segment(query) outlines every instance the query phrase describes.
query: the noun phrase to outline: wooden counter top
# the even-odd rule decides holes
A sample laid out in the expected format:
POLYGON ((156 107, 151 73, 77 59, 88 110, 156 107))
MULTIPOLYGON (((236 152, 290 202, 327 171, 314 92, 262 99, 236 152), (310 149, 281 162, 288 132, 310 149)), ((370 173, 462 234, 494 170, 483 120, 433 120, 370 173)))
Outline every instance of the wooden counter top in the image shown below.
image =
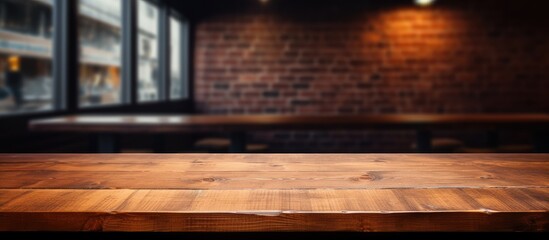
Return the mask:
POLYGON ((34 120, 29 124, 29 128, 34 131, 67 132, 76 132, 143 133, 150 132, 154 133, 175 132, 215 131, 239 131, 262 130, 291 129, 301 130, 350 129, 378 129, 382 128, 403 129, 459 127, 470 127, 493 128, 497 127, 528 128, 548 127, 549 123, 549 114, 394 114, 392 115, 306 116, 276 115, 233 115, 229 116, 207 115, 78 115, 34 120))
POLYGON ((309 155, 282 154, 278 155, 213 155, 209 154, 125 155, 80 155, 63 154, 59 155, 0 155, 0 231, 158 231, 162 232, 213 231, 491 231, 547 231, 549 227, 549 155, 544 154, 518 155, 430 155, 396 154, 392 155, 362 154, 335 155, 331 154, 309 155))

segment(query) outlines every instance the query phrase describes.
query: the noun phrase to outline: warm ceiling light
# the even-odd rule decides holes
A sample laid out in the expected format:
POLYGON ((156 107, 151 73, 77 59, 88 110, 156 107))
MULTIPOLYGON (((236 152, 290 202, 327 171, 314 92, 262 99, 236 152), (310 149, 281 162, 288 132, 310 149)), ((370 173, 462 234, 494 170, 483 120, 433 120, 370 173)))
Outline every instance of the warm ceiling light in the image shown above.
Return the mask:
POLYGON ((269 1, 270 0, 258 0, 263 4, 267 4, 269 1))
POLYGON ((415 0, 415 3, 420 6, 428 6, 434 3, 435 0, 415 0))

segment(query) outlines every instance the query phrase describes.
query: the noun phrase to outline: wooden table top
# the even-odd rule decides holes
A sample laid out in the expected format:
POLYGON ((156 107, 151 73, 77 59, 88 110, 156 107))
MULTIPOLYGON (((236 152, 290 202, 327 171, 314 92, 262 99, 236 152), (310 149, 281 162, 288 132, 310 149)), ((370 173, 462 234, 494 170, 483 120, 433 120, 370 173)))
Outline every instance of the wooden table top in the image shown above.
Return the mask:
POLYGON ((516 128, 520 127, 533 128, 547 127, 549 123, 549 114, 395 114, 391 115, 363 115, 311 116, 271 115, 232 115, 228 116, 212 115, 78 115, 35 120, 30 122, 29 127, 33 131, 98 132, 125 133, 132 132, 140 133, 147 132, 174 132, 197 131, 227 130, 236 131, 259 130, 294 129, 350 129, 373 128, 430 128, 454 126, 491 128, 496 127, 511 127, 516 128))
POLYGON ((384 154, 238 155, 193 154, 141 155, 75 155, 0 155, 0 230, 6 231, 179 231, 375 231, 549 231, 549 154, 500 155, 446 155, 384 154))

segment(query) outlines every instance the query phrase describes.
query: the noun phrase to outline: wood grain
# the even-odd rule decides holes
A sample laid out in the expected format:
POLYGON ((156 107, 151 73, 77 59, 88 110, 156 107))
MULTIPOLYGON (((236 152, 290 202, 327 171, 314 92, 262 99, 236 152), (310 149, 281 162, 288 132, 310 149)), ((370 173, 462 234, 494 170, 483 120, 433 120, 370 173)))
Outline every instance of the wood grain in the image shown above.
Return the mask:
POLYGON ((163 133, 209 131, 239 131, 262 130, 293 129, 313 130, 320 129, 373 129, 388 128, 392 129, 439 128, 457 127, 464 128, 469 127, 476 128, 480 127, 489 129, 510 127, 516 128, 539 129, 549 126, 549 114, 395 114, 393 115, 363 115, 313 116, 271 115, 233 115, 229 116, 207 115, 80 115, 34 120, 30 122, 29 128, 34 131, 73 132, 140 133, 163 133))
POLYGON ((412 154, 378 155, 350 154, 297 155, 291 154, 269 155, 217 155, 213 154, 171 155, 138 154, 94 155, 61 154, 57 155, 0 155, 0 231, 235 231, 498 231, 548 231, 549 224, 549 155, 538 154, 484 155, 416 155, 412 154))
POLYGON ((368 188, 393 188, 488 187, 534 187, 540 184, 547 185, 549 181, 547 174, 549 167, 542 155, 529 155, 524 161, 522 155, 504 155, 496 159, 483 155, 439 155, 435 157, 428 155, 346 155, 270 155, 266 154, 250 155, 189 155, 166 154, 158 155, 30 155, 25 158, 11 159, 6 156, 4 161, 0 161, 0 188, 11 189, 25 188, 90 189, 234 189, 246 188, 279 189, 349 188, 353 189, 368 188))

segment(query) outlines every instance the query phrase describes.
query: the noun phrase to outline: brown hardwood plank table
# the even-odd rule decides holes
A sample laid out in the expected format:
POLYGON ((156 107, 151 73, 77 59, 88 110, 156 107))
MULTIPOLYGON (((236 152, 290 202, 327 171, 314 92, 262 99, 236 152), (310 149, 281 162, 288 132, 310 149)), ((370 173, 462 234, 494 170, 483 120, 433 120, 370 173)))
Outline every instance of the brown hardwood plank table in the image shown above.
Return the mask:
POLYGON ((475 155, 411 154, 300 154, 224 154, 92 154, 24 155, 0 155, 0 231, 97 231, 212 232, 337 231, 365 232, 434 231, 549 231, 549 154, 479 154, 475 155))
POLYGON ((28 124, 31 131, 86 133, 92 133, 96 135, 100 152, 110 153, 115 151, 115 134, 140 133, 160 134, 165 133, 183 133, 217 131, 231 133, 231 152, 244 152, 246 143, 246 133, 251 131, 264 130, 327 130, 394 129, 411 129, 417 132, 417 144, 419 152, 431 152, 431 131, 438 129, 461 129, 472 128, 497 131, 499 129, 524 129, 534 132, 537 152, 546 152, 549 147, 548 135, 549 123, 549 114, 393 114, 395 115, 301 116, 279 115, 236 115, 228 116, 206 115, 79 115, 33 120, 28 124))

